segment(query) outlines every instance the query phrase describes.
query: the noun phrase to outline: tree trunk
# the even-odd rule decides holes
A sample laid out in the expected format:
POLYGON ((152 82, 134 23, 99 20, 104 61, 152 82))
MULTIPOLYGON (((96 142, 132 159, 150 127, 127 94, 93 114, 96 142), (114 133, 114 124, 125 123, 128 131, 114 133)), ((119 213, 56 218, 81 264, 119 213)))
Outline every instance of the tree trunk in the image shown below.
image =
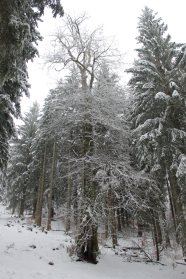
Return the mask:
POLYGON ((116 244, 117 246, 117 241, 116 226, 115 212, 114 207, 114 202, 111 188, 109 188, 109 193, 110 213, 111 230, 112 242, 113 248, 115 249, 116 244))
POLYGON ((122 227, 125 228, 125 218, 124 213, 124 209, 122 206, 121 211, 121 219, 122 227))
POLYGON ((78 214, 79 216, 78 211, 78 197, 77 184, 75 184, 73 194, 73 200, 74 216, 74 224, 76 228, 78 225, 78 214))
POLYGON ((153 210, 151 210, 152 218, 153 227, 154 231, 154 238, 156 249, 156 256, 157 256, 156 260, 159 261, 160 259, 159 251, 158 240, 158 234, 157 230, 156 221, 153 210))
POLYGON ((43 163, 42 174, 40 189, 39 197, 38 202, 39 202, 38 207, 38 215, 36 217, 36 224, 39 226, 41 226, 42 212, 43 199, 44 185, 45 176, 46 162, 47 148, 47 144, 45 144, 44 155, 43 163))
POLYGON ((12 210, 12 214, 16 213, 15 212, 15 206, 13 206, 12 210))
POLYGON ((70 224, 71 208, 71 167, 70 160, 71 156, 70 151, 70 147, 69 149, 69 153, 68 168, 68 187, 67 202, 67 213, 66 228, 66 232, 68 235, 68 231, 70 230, 70 224))
MULTIPOLYGON (((172 193, 170 187, 168 178, 166 179, 167 181, 167 187, 168 191, 169 199, 171 210, 173 221, 175 232, 176 232, 176 227, 177 229, 176 219, 174 206, 172 197, 172 193)), ((177 233, 176 233, 176 238, 178 242, 178 237, 177 233)))
POLYGON ((121 231, 121 221, 120 216, 121 218, 120 209, 121 208, 117 208, 117 222, 118 228, 118 232, 121 231))
POLYGON ((55 161, 56 145, 56 138, 54 138, 53 153, 52 165, 51 178, 50 189, 49 204, 48 215, 48 219, 47 230, 50 230, 51 228, 51 222, 52 208, 52 204, 53 188, 53 183, 54 175, 55 165, 55 161))
POLYGON ((127 210, 125 210, 126 222, 127 227, 129 227, 129 216, 127 210))
POLYGON ((35 220, 36 209, 37 205, 37 200, 35 200, 33 206, 33 214, 32 215, 35 220))
POLYGON ((107 202, 108 204, 108 198, 106 194, 104 194, 104 209, 105 219, 104 217, 105 221, 105 237, 107 240, 108 236, 108 219, 109 215, 108 208, 107 202))
POLYGON ((183 211, 181 199, 181 192, 178 184, 177 183, 176 171, 175 170, 171 170, 169 173, 169 180, 172 197, 172 201, 174 206, 176 223, 176 232, 178 235, 179 242, 181 243, 184 257, 186 256, 186 220, 185 222, 183 211))
POLYGON ((143 225, 142 224, 138 222, 137 224, 138 226, 138 235, 136 236, 141 237, 142 237, 143 233, 143 225))
MULTIPOLYGON (((97 263, 96 257, 98 252, 97 227, 97 224, 95 219, 89 211, 93 212, 95 200, 96 186, 95 182, 93 178, 92 164, 90 160, 93 155, 94 148, 94 144, 92 136, 93 136, 93 128, 91 122, 91 118, 89 112, 85 116, 84 122, 82 126, 82 167, 81 171, 82 185, 81 189, 82 193, 81 215, 80 233, 77 242, 78 252, 79 256, 88 261, 95 263, 97 263), (86 217, 86 223, 84 222, 86 217)), ((85 98, 87 102, 87 107, 90 106, 89 98, 88 93, 90 92, 86 92, 87 87, 83 83, 82 86, 83 89, 87 95, 85 98)), ((89 109, 88 107, 84 109, 89 109)))
POLYGON ((166 222, 166 216, 164 210, 162 210, 163 225, 163 226, 165 237, 166 248, 171 247, 170 239, 169 236, 167 227, 166 222))
POLYGON ((159 217, 157 213, 158 212, 154 212, 154 216, 156 223, 157 238, 158 243, 161 244, 162 244, 162 233, 160 224, 159 217))
POLYGON ((33 219, 35 219, 37 206, 37 202, 38 188, 40 187, 36 186, 34 189, 34 194, 35 198, 34 196, 33 209, 33 215, 32 213, 33 219))
POLYGON ((79 257, 86 261, 91 262, 95 264, 97 263, 98 244, 97 237, 97 225, 94 226, 92 219, 89 214, 89 212, 87 212, 86 216, 86 220, 85 217, 81 225, 81 227, 82 231, 78 238, 77 245, 77 253, 79 257))
POLYGON ((19 218, 21 215, 22 217, 24 213, 24 209, 26 194, 26 185, 24 185, 23 190, 23 194, 22 192, 23 195, 21 200, 21 204, 20 209, 19 218))
MULTIPOLYGON (((41 167, 40 174, 39 183, 37 195, 36 212, 35 210, 35 222, 37 225, 38 220, 37 222, 38 219, 39 213, 39 206, 40 202, 41 190, 42 176, 42 169, 41 167)), ((43 167, 43 162, 42 165, 43 167)))
MULTIPOLYGON (((91 97, 90 93, 94 78, 94 76, 92 73, 90 88, 88 88, 87 83, 87 69, 85 66, 81 66, 77 64, 81 74, 82 88, 84 95, 86 104, 84 108, 85 112, 87 112, 84 117, 84 120, 82 124, 82 167, 81 171, 82 185, 81 189, 82 195, 81 214, 80 218, 81 220, 80 229, 80 233, 78 238, 77 245, 79 252, 80 257, 94 263, 98 263, 96 259, 98 251, 97 228, 97 221, 93 215, 94 206, 95 200, 96 188, 96 184, 93 177, 94 175, 93 170, 92 172, 93 166, 91 160, 94 152, 93 129, 91 122, 91 116, 89 112, 91 108, 91 97), (86 224, 84 221, 86 217, 86 224)), ((82 53, 83 57, 83 64, 81 65, 86 65, 86 52, 82 53)))

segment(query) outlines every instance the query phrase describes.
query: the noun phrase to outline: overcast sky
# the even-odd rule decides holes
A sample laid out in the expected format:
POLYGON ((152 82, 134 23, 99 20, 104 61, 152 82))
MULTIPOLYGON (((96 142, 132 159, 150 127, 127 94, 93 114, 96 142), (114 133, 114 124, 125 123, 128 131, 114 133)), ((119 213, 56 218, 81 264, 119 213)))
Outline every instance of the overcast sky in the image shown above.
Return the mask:
MULTIPOLYGON (((138 34, 136 29, 141 10, 146 6, 150 7, 154 12, 158 12, 158 16, 162 18, 163 22, 168 25, 168 33, 171 35, 172 39, 178 43, 182 43, 186 42, 186 18, 185 14, 186 8, 186 1, 184 0, 171 1, 165 0, 117 0, 96 0, 92 1, 84 0, 61 0, 65 13, 75 14, 77 15, 86 11, 91 18, 90 23, 92 27, 100 25, 103 25, 104 34, 107 36, 116 36, 118 43, 118 47, 121 52, 126 54, 126 63, 132 63, 136 44, 135 38, 138 34)), ((30 95, 30 99, 26 98, 23 98, 22 103, 22 112, 27 111, 29 106, 31 106, 33 101, 37 99, 42 106, 45 97, 46 97, 50 89, 55 87, 56 77, 52 72, 43 67, 42 55, 46 51, 49 39, 48 35, 60 25, 60 18, 53 19, 50 11, 46 11, 43 18, 44 22, 39 24, 39 30, 41 34, 45 38, 39 45, 40 58, 36 58, 33 63, 30 62, 28 66, 29 74, 29 81, 31 85, 30 95)))

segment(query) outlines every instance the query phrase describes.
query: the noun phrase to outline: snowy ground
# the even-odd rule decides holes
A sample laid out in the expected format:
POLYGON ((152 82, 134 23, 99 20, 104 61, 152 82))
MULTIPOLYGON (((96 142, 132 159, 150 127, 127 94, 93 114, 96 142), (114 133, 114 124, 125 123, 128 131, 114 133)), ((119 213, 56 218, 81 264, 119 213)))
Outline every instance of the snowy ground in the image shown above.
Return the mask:
POLYGON ((67 252, 67 247, 70 246, 72 241, 70 237, 66 236, 64 232, 58 231, 50 231, 46 234, 37 228, 29 229, 28 221, 22 220, 11 215, 9 211, 2 205, 0 205, 0 279, 15 279, 46 278, 55 279, 112 279, 154 279, 186 279, 186 265, 176 264, 176 262, 172 260, 167 260, 161 261, 167 265, 163 266, 159 264, 131 262, 124 262, 123 257, 116 255, 110 248, 101 248, 101 254, 97 265, 81 262, 72 261, 67 252), (53 262, 53 265, 48 264, 53 262))

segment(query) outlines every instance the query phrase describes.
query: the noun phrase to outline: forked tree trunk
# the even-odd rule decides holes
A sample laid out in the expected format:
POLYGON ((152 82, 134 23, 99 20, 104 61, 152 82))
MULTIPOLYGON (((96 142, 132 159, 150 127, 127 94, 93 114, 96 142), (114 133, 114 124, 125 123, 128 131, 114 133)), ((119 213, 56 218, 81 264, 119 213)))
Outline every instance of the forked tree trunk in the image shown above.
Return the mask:
MULTIPOLYGON (((97 263, 98 244, 97 235, 97 225, 94 219, 94 215, 90 217, 89 210, 93 210, 95 199, 95 185, 94 181, 91 181, 92 175, 91 164, 83 160, 82 165, 82 203, 81 207, 80 226, 80 233, 77 242, 78 252, 78 256, 83 259, 89 262, 97 263), (86 215, 86 220, 85 218, 86 215)), ((89 157, 92 152, 93 146, 90 145, 91 140, 90 136, 92 136, 92 129, 91 125, 88 124, 83 127, 84 133, 84 138, 83 136, 84 141, 83 152, 84 156, 83 157, 87 155, 87 152, 89 152, 89 157)))
MULTIPOLYGON (((87 74, 88 74, 86 66, 87 60, 87 55, 86 51, 82 52, 83 60, 82 65, 78 63, 77 64, 81 74, 82 90, 84 93, 86 104, 85 108, 86 115, 85 113, 84 121, 82 125, 82 168, 81 173, 82 183, 81 187, 82 197, 82 204, 80 220, 81 222, 80 229, 80 233, 77 242, 77 246, 79 251, 80 257, 94 263, 98 263, 96 259, 98 251, 97 228, 97 223, 93 216, 89 214, 89 210, 93 212, 95 200, 96 186, 95 181, 91 178, 93 178, 92 164, 90 160, 93 155, 94 151, 93 132, 93 128, 91 122, 91 117, 89 111, 91 107, 91 101, 90 96, 94 78, 93 69, 91 77, 90 88, 88 88, 87 83, 87 74), (86 224, 84 221, 86 217, 86 224), (88 161, 85 160, 88 159, 88 161)), ((78 31, 78 37, 80 34, 78 31)))
POLYGON ((55 161, 56 145, 56 138, 54 138, 53 152, 52 167, 51 175, 50 190, 49 202, 48 217, 47 230, 50 230, 51 228, 51 222, 52 208, 52 204, 53 188, 54 173, 55 167, 55 161))
POLYGON ((45 144, 44 154, 43 163, 42 172, 40 188, 38 200, 38 215, 36 215, 36 221, 35 221, 38 226, 41 226, 42 212, 43 199, 44 185, 45 178, 46 162, 47 148, 47 144, 45 144))
MULTIPOLYGON (((90 116, 87 112, 84 122, 82 126, 82 166, 81 173, 82 183, 81 187, 82 197, 81 213, 80 222, 80 232, 79 236, 77 240, 78 253, 79 257, 81 257, 86 260, 93 263, 97 263, 96 257, 97 257, 98 250, 97 229, 97 225, 94 216, 90 215, 89 210, 93 212, 94 205, 95 201, 96 185, 94 180, 92 180, 93 174, 92 167, 93 167, 91 162, 88 162, 93 155, 94 147, 93 138, 93 128, 91 122, 90 116), (88 161, 85 160, 88 159, 88 161)), ((86 81, 85 77, 82 74, 82 87, 85 93, 83 94, 87 94, 87 104, 91 105, 90 104, 88 95, 90 93, 86 91, 86 85, 85 81, 86 81)), ((88 109, 87 107, 84 109, 88 109)))

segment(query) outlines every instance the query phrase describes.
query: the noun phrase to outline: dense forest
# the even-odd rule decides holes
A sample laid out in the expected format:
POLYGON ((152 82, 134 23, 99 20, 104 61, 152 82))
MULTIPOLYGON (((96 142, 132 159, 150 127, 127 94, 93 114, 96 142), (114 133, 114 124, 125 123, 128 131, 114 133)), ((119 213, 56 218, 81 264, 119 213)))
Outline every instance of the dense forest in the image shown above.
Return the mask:
POLYGON ((97 28, 91 31, 86 27, 86 13, 78 17, 64 16, 63 8, 58 0, 11 1, 1 0, 0 5, 0 174, 1 197, 13 212, 23 217, 26 211, 32 215, 36 225, 41 226, 43 214, 47 215, 47 230, 51 230, 51 221, 59 211, 62 212, 67 234, 74 234, 76 242, 74 253, 80 258, 96 264, 99 251, 98 234, 103 233, 105 238, 111 237, 113 249, 117 246, 120 232, 137 227, 137 236, 142 237, 144 232, 151 232, 156 250, 157 262, 161 251, 170 247, 174 241, 181 246, 184 258, 186 256, 186 80, 186 45, 173 42, 167 31, 167 26, 148 6, 143 9, 138 22, 137 52, 138 56, 134 61, 132 66, 125 71, 131 76, 129 82, 125 87, 121 86, 120 78, 117 71, 122 71, 121 55, 113 44, 104 37, 102 28, 97 28), (51 44, 53 49, 46 57, 46 61, 54 71, 68 68, 68 75, 57 83, 55 89, 50 90, 42 109, 37 102, 33 103, 28 112, 22 116, 22 124, 16 127, 13 119, 21 117, 20 108, 21 96, 29 94, 27 62, 39 54, 35 45, 42 39, 36 28, 46 7, 52 8, 54 18, 58 15, 62 17, 63 27, 54 32, 51 44))

